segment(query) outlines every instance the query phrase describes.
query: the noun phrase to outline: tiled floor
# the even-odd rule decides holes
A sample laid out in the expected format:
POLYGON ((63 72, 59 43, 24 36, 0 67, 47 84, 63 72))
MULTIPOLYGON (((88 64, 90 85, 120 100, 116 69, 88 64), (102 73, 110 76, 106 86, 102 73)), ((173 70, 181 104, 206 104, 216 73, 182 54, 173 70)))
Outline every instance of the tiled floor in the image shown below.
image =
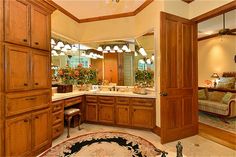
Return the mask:
MULTIPOLYGON (((191 137, 181 140, 184 149, 183 150, 184 156, 189 157, 236 157, 236 151, 233 150, 213 142, 206 139, 200 136, 196 135, 196 136, 191 137), (198 145, 200 146, 195 146, 198 145)), ((175 146, 177 143, 177 141, 173 142, 163 145, 160 142, 160 137, 151 132, 147 131, 131 129, 124 128, 99 125, 87 124, 82 124, 81 128, 83 129, 79 131, 77 128, 71 128, 70 132, 71 134, 71 138, 84 134, 93 132, 106 131, 117 131, 129 133, 134 135, 139 136, 149 141, 155 145, 159 149, 167 151, 169 153, 168 157, 176 157, 176 150, 175 146)), ((53 146, 64 141, 65 140, 67 140, 66 135, 67 133, 65 128, 64 133, 64 134, 60 136, 60 137, 53 141, 53 146)))

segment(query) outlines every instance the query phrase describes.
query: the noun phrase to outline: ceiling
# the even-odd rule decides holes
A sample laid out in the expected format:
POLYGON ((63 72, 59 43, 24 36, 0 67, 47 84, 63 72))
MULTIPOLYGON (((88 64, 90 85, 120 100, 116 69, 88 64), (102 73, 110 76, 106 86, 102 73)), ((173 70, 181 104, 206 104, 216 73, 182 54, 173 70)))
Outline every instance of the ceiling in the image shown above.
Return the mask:
POLYGON ((112 15, 126 13, 132 12, 134 11, 142 5, 146 0, 120 0, 118 4, 116 1, 117 0, 53 0, 56 4, 63 8, 67 11, 69 12, 77 18, 80 19, 94 18, 95 17, 112 15))
MULTIPOLYGON (((223 15, 221 15, 216 17, 215 17, 208 20, 202 22, 198 24, 198 38, 199 38, 213 34, 219 33, 218 32, 219 30, 223 28, 223 15)), ((225 13, 225 27, 231 29, 235 29, 236 27, 236 10, 232 10, 232 11, 225 13)))

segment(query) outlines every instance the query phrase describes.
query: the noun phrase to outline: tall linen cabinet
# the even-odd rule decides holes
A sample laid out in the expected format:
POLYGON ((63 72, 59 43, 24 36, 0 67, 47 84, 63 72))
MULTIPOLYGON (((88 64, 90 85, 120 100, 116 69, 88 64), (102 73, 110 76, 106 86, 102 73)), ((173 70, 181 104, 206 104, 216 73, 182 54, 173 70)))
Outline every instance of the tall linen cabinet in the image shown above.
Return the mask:
POLYGON ((0 75, 0 132, 0 156, 34 156, 42 152, 51 146, 52 141, 51 118, 51 74, 50 70, 51 62, 50 54, 51 22, 51 14, 55 9, 43 0, 2 0, 0 4, 0 75))

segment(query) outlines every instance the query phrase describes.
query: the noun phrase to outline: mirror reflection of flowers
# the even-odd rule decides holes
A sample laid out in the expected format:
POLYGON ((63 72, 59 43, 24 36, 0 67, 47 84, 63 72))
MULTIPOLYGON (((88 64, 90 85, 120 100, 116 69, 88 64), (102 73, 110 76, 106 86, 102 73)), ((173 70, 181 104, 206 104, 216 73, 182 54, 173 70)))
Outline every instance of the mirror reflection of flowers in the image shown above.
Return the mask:
POLYGON ((148 70, 136 70, 135 75, 135 81, 136 85, 143 88, 148 87, 153 87, 154 85, 154 72, 150 69, 146 69, 148 70))
POLYGON ((97 84, 97 73, 96 69, 93 68, 92 65, 89 65, 89 68, 82 67, 84 66, 81 64, 79 64, 77 68, 75 68, 76 73, 78 73, 78 75, 76 77, 76 83, 80 85, 87 84, 97 84))

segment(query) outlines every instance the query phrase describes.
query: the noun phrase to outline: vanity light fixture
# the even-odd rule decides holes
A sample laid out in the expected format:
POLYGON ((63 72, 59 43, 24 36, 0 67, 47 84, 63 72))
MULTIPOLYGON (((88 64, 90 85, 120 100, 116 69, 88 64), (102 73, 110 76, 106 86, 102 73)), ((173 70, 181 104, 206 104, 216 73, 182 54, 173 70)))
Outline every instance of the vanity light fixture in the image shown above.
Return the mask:
POLYGON ((107 51, 111 51, 111 47, 110 46, 106 46, 105 49, 107 51))
POLYGON ((61 41, 59 41, 56 46, 61 47, 59 48, 64 47, 64 43, 61 41))
POLYGON ((123 45, 122 50, 124 51, 128 51, 129 47, 128 49, 127 45, 123 45))
POLYGON ((53 49, 58 50, 62 49, 60 47, 56 45, 56 46, 53 47, 53 49))
POLYGON ((74 45, 72 45, 72 49, 70 50, 74 51, 78 51, 78 48, 74 45))
POLYGON ((137 55, 139 54, 135 51, 134 55, 135 53, 135 57, 139 56, 137 55))
POLYGON ((123 52, 122 49, 117 50, 118 53, 122 53, 123 52))
POLYGON ((61 50, 63 52, 67 52, 67 50, 64 46, 61 50))
POLYGON ((152 64, 152 63, 151 59, 147 59, 146 62, 148 64, 152 64))
POLYGON ((151 58, 154 62, 155 58, 155 57, 153 53, 151 58))
POLYGON ((115 51, 121 50, 120 49, 116 44, 113 49, 115 51))
POLYGON ((64 56, 65 54, 66 53, 62 52, 61 51, 60 56, 64 56))
POLYGON ((144 48, 142 46, 139 50, 140 54, 143 56, 147 56, 147 54, 144 48))
POLYGON ((126 52, 131 52, 131 49, 128 48, 126 52))
POLYGON ((68 44, 66 44, 64 48, 68 50, 72 49, 70 48, 72 47, 68 44))
POLYGON ((56 45, 56 43, 54 39, 51 39, 51 45, 56 45))
POLYGON ((108 53, 108 51, 104 50, 103 49, 103 53, 108 53))
POLYGON ((97 51, 101 51, 102 53, 103 49, 100 45, 97 49, 97 51))

